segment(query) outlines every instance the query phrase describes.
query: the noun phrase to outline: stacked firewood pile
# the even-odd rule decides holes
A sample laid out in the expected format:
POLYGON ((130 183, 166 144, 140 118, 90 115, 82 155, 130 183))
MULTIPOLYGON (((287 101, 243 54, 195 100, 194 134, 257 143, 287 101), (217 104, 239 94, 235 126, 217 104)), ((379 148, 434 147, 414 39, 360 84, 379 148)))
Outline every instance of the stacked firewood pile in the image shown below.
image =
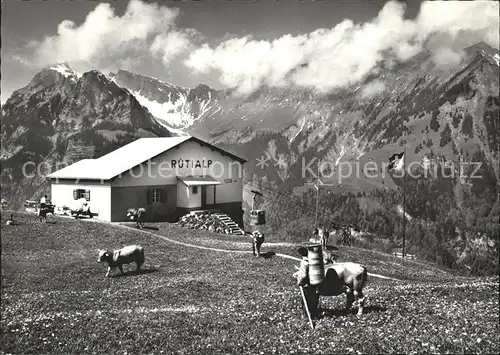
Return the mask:
POLYGON ((185 228, 203 230, 220 233, 227 234, 232 234, 231 229, 226 226, 217 216, 211 213, 207 212, 203 213, 189 214, 182 216, 176 224, 185 228))

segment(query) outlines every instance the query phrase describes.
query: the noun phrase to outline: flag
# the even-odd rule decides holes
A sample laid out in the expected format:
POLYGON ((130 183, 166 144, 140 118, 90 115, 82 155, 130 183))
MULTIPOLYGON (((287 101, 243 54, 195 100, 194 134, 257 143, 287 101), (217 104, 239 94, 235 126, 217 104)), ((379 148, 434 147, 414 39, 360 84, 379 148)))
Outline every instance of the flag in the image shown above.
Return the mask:
POLYGON ((403 168, 404 162, 404 152, 402 152, 398 154, 397 153, 393 154, 389 159, 389 167, 388 165, 389 170, 393 170, 392 169, 396 170, 400 170, 403 168))

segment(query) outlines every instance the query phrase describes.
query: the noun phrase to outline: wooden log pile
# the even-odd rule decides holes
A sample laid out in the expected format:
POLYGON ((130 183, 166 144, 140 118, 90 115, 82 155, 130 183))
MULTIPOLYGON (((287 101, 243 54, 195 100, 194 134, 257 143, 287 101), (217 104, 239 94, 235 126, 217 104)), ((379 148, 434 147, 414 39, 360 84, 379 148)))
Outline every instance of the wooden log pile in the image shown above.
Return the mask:
POLYGON ((180 218, 176 225, 186 228, 191 229, 205 230, 207 231, 225 234, 232 234, 231 229, 226 226, 217 216, 209 212, 202 213, 188 214, 180 218))

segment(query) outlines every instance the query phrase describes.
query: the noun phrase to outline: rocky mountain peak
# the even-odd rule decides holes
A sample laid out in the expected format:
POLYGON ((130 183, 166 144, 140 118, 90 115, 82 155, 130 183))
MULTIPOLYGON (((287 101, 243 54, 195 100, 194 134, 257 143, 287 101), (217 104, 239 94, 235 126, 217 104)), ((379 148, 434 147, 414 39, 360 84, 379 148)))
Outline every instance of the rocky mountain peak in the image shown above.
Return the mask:
POLYGON ((73 77, 71 76, 79 77, 78 73, 73 70, 69 65, 68 63, 64 61, 65 62, 60 62, 46 67, 46 69, 54 71, 64 76, 65 77, 73 77))
POLYGON ((146 81, 152 83, 156 83, 168 86, 175 87, 177 86, 158 79, 154 77, 144 75, 131 72, 126 70, 120 69, 119 69, 117 73, 112 76, 117 77, 123 79, 130 79, 146 81))
POLYGON ((101 80, 110 80, 110 78, 106 75, 101 72, 101 71, 95 69, 84 73, 82 76, 82 78, 86 78, 93 77, 97 78, 101 80))
POLYGON ((211 100, 216 98, 218 93, 218 91, 214 89, 203 83, 200 83, 195 87, 190 90, 187 99, 188 101, 201 100, 211 100))
POLYGON ((83 74, 81 78, 83 82, 93 82, 98 83, 102 85, 107 85, 111 83, 115 86, 117 85, 115 84, 114 84, 112 79, 98 70, 93 70, 83 73, 83 74))
POLYGON ((500 57, 499 54, 499 50, 494 48, 483 42, 481 42, 465 48, 464 47, 464 51, 469 58, 477 57, 486 59, 488 61, 492 64, 499 66, 500 57))
POLYGON ((78 79, 78 76, 76 72, 71 69, 67 63, 63 62, 48 66, 44 68, 33 77, 27 88, 29 92, 30 91, 36 91, 50 86, 56 84, 63 84, 65 81, 70 80, 75 83, 78 79))
POLYGON ((192 89, 168 83, 153 77, 137 74, 124 70, 119 70, 113 78, 117 84, 132 93, 140 104, 148 109, 161 124, 165 126, 170 130, 183 129, 193 124, 199 117, 210 113, 217 109, 214 105, 217 99, 217 91, 205 84, 201 84, 192 89))
POLYGON ((480 52, 482 51, 489 54, 493 54, 498 53, 498 49, 496 49, 492 47, 484 42, 480 42, 470 46, 463 49, 465 50, 463 51, 472 53, 473 52, 480 52))
POLYGON ((114 81, 119 85, 127 89, 133 93, 139 101, 149 100, 150 101, 162 102, 166 101, 161 97, 165 96, 169 98, 169 100, 176 101, 183 95, 187 95, 188 89, 165 82, 153 77, 143 75, 130 72, 130 71, 120 69, 117 73, 112 76, 114 81))

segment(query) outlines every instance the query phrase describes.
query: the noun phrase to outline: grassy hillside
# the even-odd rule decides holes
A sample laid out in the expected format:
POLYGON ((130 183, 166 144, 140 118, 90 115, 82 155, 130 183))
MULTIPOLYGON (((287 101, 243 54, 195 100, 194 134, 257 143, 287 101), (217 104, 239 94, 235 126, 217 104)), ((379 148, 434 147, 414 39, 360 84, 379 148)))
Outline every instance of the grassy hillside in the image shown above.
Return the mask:
MULTIPOLYGON (((499 353, 499 288, 498 279, 458 278, 428 264, 400 260, 384 254, 360 249, 340 248, 340 259, 365 263, 371 272, 398 278, 397 281, 370 277, 367 289, 366 314, 359 320, 354 311, 344 312, 345 297, 323 298, 320 303, 325 313, 316 323, 316 329, 311 332, 301 312, 299 292, 291 275, 297 262, 268 253, 268 258, 253 258, 249 241, 244 237, 231 237, 182 229, 166 224, 149 225, 146 233, 113 225, 59 218, 50 219, 56 223, 40 224, 33 215, 19 214, 17 226, 5 226, 5 213, 2 218, 2 256, 1 351, 7 353, 183 353, 346 353, 431 352, 472 353, 499 353), (115 248, 139 242, 146 251, 145 270, 138 275, 125 265, 126 277, 105 278, 106 267, 97 263, 97 248, 115 248), (194 248, 190 244, 214 249, 194 248), (233 252, 212 250, 225 249, 233 252)), ((294 245, 265 243, 262 250, 297 256, 294 245)))

